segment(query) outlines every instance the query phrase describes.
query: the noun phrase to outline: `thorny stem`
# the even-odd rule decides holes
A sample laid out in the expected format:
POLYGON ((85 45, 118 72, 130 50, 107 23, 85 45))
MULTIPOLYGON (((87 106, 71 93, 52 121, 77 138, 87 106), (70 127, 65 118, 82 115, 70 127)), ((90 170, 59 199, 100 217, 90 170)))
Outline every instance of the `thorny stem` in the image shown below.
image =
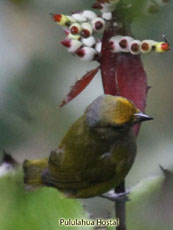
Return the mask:
POLYGON ((101 64, 101 71, 103 87, 105 94, 120 95, 117 82, 117 77, 115 76, 117 72, 117 62, 118 56, 119 54, 112 53, 109 49, 109 42, 110 38, 114 36, 119 34, 124 35, 131 35, 130 28, 128 24, 127 24, 122 16, 122 14, 120 17, 117 9, 113 14, 113 16, 112 20, 108 23, 103 36, 102 43, 103 43, 102 48, 102 54, 100 62, 101 64), (107 68, 103 68, 106 64, 107 68), (119 24, 117 27, 117 23, 119 24))
MULTIPOLYGON (((126 97, 134 102, 139 109, 144 110, 146 104, 147 86, 147 80, 145 72, 139 55, 124 54, 112 53, 109 49, 109 41, 112 36, 121 35, 131 36, 130 24, 129 20, 126 16, 124 6, 123 4, 119 4, 119 6, 113 14, 113 18, 108 24, 103 36, 102 44, 102 56, 100 62, 103 87, 105 94, 118 95, 126 97)), ((126 201, 117 201, 115 204, 116 217, 119 218, 120 225, 115 230, 127 230, 126 225, 126 201)), ((125 193, 125 180, 120 185, 115 188, 116 193, 125 193)), ((139 125, 134 131, 135 135, 137 136, 139 128, 139 125)))
MULTIPOLYGON (((115 229, 120 230, 126 230, 126 201, 121 200, 116 202, 115 203, 115 210, 116 216, 120 221, 119 220, 120 225, 115 229)), ((123 181, 120 185, 115 188, 115 192, 118 193, 125 193, 125 181, 123 181)))
MULTIPOLYGON (((102 77, 103 87, 105 94, 120 95, 120 93, 118 87, 116 75, 116 64, 117 64, 115 60, 117 55, 115 54, 110 54, 110 53, 107 48, 109 40, 112 36, 119 34, 123 35, 128 33, 130 36, 130 31, 128 26, 128 29, 124 23, 122 24, 122 28, 117 27, 115 23, 120 21, 121 24, 122 20, 119 19, 117 15, 118 11, 114 11, 113 19, 107 27, 103 37, 103 44, 104 44, 102 48, 102 56, 104 59, 104 63, 105 61, 105 57, 106 59, 108 58, 109 59, 107 63, 109 63, 111 70, 108 67, 107 69, 109 73, 105 73, 102 72, 102 77), (108 74, 109 78, 105 78, 104 76, 106 75, 108 74)), ((115 202, 115 212, 116 218, 120 219, 119 220, 119 224, 121 224, 115 229, 120 230, 126 230, 126 201, 121 200, 123 201, 119 201, 115 202)), ((118 193, 124 193, 125 191, 125 180, 124 182, 115 188, 115 192, 118 193)), ((102 71, 105 71, 105 69, 102 69, 102 71)), ((101 62, 101 64, 103 60, 102 58, 101 62)))

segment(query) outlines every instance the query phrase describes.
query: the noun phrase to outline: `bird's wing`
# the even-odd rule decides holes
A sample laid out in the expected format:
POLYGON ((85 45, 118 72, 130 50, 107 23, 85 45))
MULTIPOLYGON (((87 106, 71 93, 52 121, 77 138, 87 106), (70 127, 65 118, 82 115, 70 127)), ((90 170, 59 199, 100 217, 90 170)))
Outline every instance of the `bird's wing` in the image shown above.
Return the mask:
POLYGON ((49 162, 51 158, 50 167, 43 176, 44 180, 43 179, 44 183, 48 186, 51 186, 63 189, 78 189, 85 188, 93 184, 103 182, 115 177, 115 171, 116 166, 115 164, 111 162, 111 153, 106 153, 104 154, 95 161, 88 163, 90 162, 85 163, 85 159, 83 159, 84 161, 83 168, 79 167, 74 168, 73 166, 68 168, 61 167, 61 156, 62 158, 61 153, 57 152, 52 152, 49 160, 49 162), (59 160, 59 162, 57 165, 57 160, 59 160))
POLYGON ((84 117, 82 117, 74 123, 60 144, 58 150, 51 152, 49 159, 47 176, 42 176, 46 178, 47 184, 50 183, 53 187, 70 188, 82 188, 90 186, 90 184, 103 182, 115 176, 116 169, 116 162, 112 161, 111 144, 107 141, 99 139, 97 135, 91 132, 84 121, 84 117))

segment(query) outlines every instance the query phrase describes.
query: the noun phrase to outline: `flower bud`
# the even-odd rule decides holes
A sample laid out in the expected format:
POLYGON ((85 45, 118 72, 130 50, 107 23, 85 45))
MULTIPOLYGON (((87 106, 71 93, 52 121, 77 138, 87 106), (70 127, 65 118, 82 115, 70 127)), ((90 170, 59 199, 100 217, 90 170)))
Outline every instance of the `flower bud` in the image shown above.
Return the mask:
POLYGON ((80 33, 82 29, 79 23, 73 23, 72 25, 71 23, 70 30, 71 34, 76 35, 80 33))
POLYGON ((62 41, 61 44, 65 46, 66 47, 67 47, 68 52, 74 53, 76 51, 82 46, 82 43, 80 41, 76 40, 75 40, 66 39, 62 41))
POLYGON ((133 40, 130 44, 129 49, 131 54, 136 55, 138 55, 140 53, 140 49, 141 41, 137 40, 133 40))
POLYGON ((97 16, 95 12, 88 10, 86 10, 82 12, 82 15, 86 18, 91 21, 95 19, 97 16))
POLYGON ((83 15, 80 13, 76 13, 72 14, 72 16, 75 20, 79 22, 83 22, 87 21, 87 18, 83 15))
POLYGON ((90 61, 94 60, 96 53, 95 49, 94 49, 90 47, 85 47, 81 48, 76 51, 76 55, 79 56, 82 61, 90 61))
POLYGON ((144 40, 141 42, 140 51, 143 53, 147 53, 151 52, 151 51, 157 42, 156 42, 152 40, 144 40))
POLYGON ((93 47, 91 46, 95 45, 96 42, 94 37, 92 36, 88 37, 90 38, 84 38, 80 41, 82 42, 84 46, 93 47))
POLYGON ((72 16, 67 15, 66 17, 68 18, 71 23, 71 24, 77 22, 72 16))
POLYGON ((170 50, 170 47, 168 43, 166 42, 160 42, 156 43, 153 47, 155 52, 160 53, 166 52, 170 50))
POLYGON ((94 31, 98 32, 102 32, 105 28, 105 23, 104 19, 100 18, 102 17, 99 17, 95 18, 93 21, 92 19, 92 23, 91 21, 94 31))
POLYGON ((90 23, 86 22, 81 24, 82 31, 81 32, 81 36, 84 36, 82 37, 87 38, 92 35, 93 31, 93 29, 90 23))
POLYGON ((75 40, 80 40, 81 36, 80 35, 76 35, 69 33, 67 36, 68 39, 75 40))
POLYGON ((55 22, 59 25, 64 26, 69 26, 71 23, 68 17, 64 15, 58 14, 53 14, 53 18, 55 22))
POLYGON ((135 39, 129 36, 123 36, 119 42, 119 46, 121 47, 123 53, 124 52, 129 52, 130 50, 130 43, 135 39))
POLYGON ((113 37, 109 40, 108 49, 110 50, 114 53, 118 53, 123 51, 122 50, 119 44, 119 43, 123 36, 119 35, 113 37))

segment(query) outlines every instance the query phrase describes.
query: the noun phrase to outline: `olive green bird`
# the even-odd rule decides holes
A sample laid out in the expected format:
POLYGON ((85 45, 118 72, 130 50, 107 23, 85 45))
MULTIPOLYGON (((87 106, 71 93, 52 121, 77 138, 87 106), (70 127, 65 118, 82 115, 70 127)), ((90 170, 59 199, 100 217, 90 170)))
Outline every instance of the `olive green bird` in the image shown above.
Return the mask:
POLYGON ((134 161, 136 153, 136 142, 132 130, 133 125, 147 120, 151 120, 152 118, 138 110, 133 103, 125 98, 117 96, 105 95, 99 97, 90 104, 83 115, 72 125, 56 150, 51 152, 49 159, 36 160, 30 161, 26 160, 24 163, 24 182, 31 188, 35 188, 43 186, 48 186, 56 188, 66 195, 67 197, 80 198, 87 198, 100 195, 120 184, 128 173, 134 161))

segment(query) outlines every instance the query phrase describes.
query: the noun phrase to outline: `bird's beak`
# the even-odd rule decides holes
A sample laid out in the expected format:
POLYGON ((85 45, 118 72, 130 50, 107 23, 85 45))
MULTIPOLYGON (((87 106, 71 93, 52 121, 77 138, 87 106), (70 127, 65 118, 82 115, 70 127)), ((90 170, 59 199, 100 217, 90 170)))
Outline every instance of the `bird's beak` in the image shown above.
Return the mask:
POLYGON ((153 120, 153 118, 141 112, 137 113, 135 115, 135 123, 139 123, 144 121, 153 120))

